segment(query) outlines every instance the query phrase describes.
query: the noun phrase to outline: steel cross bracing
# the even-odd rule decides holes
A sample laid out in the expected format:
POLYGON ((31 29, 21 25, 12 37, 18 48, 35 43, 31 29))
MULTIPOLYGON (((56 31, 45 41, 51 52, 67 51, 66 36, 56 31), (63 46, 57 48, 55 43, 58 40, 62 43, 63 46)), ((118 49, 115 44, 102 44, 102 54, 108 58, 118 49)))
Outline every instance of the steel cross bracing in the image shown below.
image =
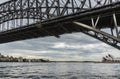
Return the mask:
POLYGON ((120 27, 119 29, 120 24, 119 20, 120 16, 119 12, 120 4, 120 0, 10 0, 10 1, 0 4, 0 43, 2 43, 20 40, 42 36, 54 36, 59 37, 60 34, 75 32, 82 32, 86 34, 104 42, 116 48, 120 49, 120 27), (29 27, 33 29, 33 26, 39 26, 40 30, 35 33, 37 31, 33 30, 31 34, 29 31, 25 32, 26 31, 22 32, 23 30, 28 28, 29 27), (32 35, 30 36, 25 38, 24 36, 28 34, 24 34, 27 33, 32 35), (52 30, 52 32, 48 29, 51 28, 57 28, 57 30, 56 29, 52 30), (18 34, 19 30, 21 33, 21 35, 18 34), (42 35, 38 35, 39 31, 42 35), (107 30, 103 30, 106 28, 108 28, 107 30), (17 38, 16 38, 12 36, 17 36, 17 38), (33 35, 35 37, 30 37, 33 35), (8 34, 12 34, 11 36, 8 34), (20 30, 21 28, 22 30, 22 31, 20 30), (60 32, 58 32, 59 29, 60 32), (13 33, 11 32, 12 30, 13 32, 13 33))
POLYGON ((77 12, 88 10, 91 8, 94 8, 106 5, 112 3, 120 1, 118 0, 11 0, 2 4, 0 4, 0 30, 3 31, 4 31, 18 27, 31 24, 36 22, 40 22, 56 17, 63 16, 76 13, 77 12))

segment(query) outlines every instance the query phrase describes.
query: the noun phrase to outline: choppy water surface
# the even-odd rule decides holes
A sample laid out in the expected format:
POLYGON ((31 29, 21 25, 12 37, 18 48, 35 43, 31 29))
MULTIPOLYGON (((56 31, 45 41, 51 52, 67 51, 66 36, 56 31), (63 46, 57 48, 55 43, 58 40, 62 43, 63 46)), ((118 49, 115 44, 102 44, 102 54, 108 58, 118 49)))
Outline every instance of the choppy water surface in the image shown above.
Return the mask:
POLYGON ((120 79, 120 64, 112 64, 108 63, 110 64, 96 63, 0 63, 0 79, 120 79))

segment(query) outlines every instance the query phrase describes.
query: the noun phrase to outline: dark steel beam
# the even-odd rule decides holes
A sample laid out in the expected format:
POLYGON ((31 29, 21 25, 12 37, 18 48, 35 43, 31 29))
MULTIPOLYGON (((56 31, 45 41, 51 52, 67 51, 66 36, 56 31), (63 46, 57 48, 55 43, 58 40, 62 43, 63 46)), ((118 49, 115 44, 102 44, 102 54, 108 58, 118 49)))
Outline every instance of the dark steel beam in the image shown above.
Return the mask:
POLYGON ((58 38, 60 37, 59 35, 66 33, 78 32, 82 32, 88 35, 104 42, 116 48, 120 49, 120 30, 118 29, 120 26, 120 22, 119 24, 120 18, 120 9, 119 11, 120 5, 120 0, 11 0, 4 3, 0 4, 0 40, 1 38, 0 43, 4 43, 14 41, 27 39, 40 37, 49 36, 54 36, 58 38), (109 28, 110 30, 110 34, 100 30, 105 28, 109 28), (77 29, 77 27, 78 26, 81 28, 77 29), (117 32, 115 33, 115 35, 113 31, 117 32))

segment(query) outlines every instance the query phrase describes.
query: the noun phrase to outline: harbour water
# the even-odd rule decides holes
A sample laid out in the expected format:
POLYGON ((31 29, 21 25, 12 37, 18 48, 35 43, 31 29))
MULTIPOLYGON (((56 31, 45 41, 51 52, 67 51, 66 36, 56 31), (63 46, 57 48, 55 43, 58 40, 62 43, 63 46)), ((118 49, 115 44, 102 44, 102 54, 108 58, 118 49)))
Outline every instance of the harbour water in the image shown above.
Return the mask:
POLYGON ((51 62, 53 63, 0 63, 0 79, 120 79, 120 64, 118 63, 114 64, 110 63, 80 63, 76 62, 66 63, 60 62, 62 63, 58 62, 60 63, 51 62))

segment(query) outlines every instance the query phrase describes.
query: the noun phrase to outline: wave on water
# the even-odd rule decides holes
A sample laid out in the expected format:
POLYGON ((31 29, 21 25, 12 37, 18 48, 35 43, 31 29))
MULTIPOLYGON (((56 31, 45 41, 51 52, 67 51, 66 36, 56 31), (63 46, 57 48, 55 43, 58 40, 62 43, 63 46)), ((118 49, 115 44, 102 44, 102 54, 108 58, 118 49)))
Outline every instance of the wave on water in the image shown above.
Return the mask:
POLYGON ((99 64, 95 63, 97 64, 91 63, 33 63, 35 64, 31 63, 1 63, 0 66, 0 79, 120 79, 120 67, 119 69, 120 65, 118 64, 102 64, 104 63, 99 64))

